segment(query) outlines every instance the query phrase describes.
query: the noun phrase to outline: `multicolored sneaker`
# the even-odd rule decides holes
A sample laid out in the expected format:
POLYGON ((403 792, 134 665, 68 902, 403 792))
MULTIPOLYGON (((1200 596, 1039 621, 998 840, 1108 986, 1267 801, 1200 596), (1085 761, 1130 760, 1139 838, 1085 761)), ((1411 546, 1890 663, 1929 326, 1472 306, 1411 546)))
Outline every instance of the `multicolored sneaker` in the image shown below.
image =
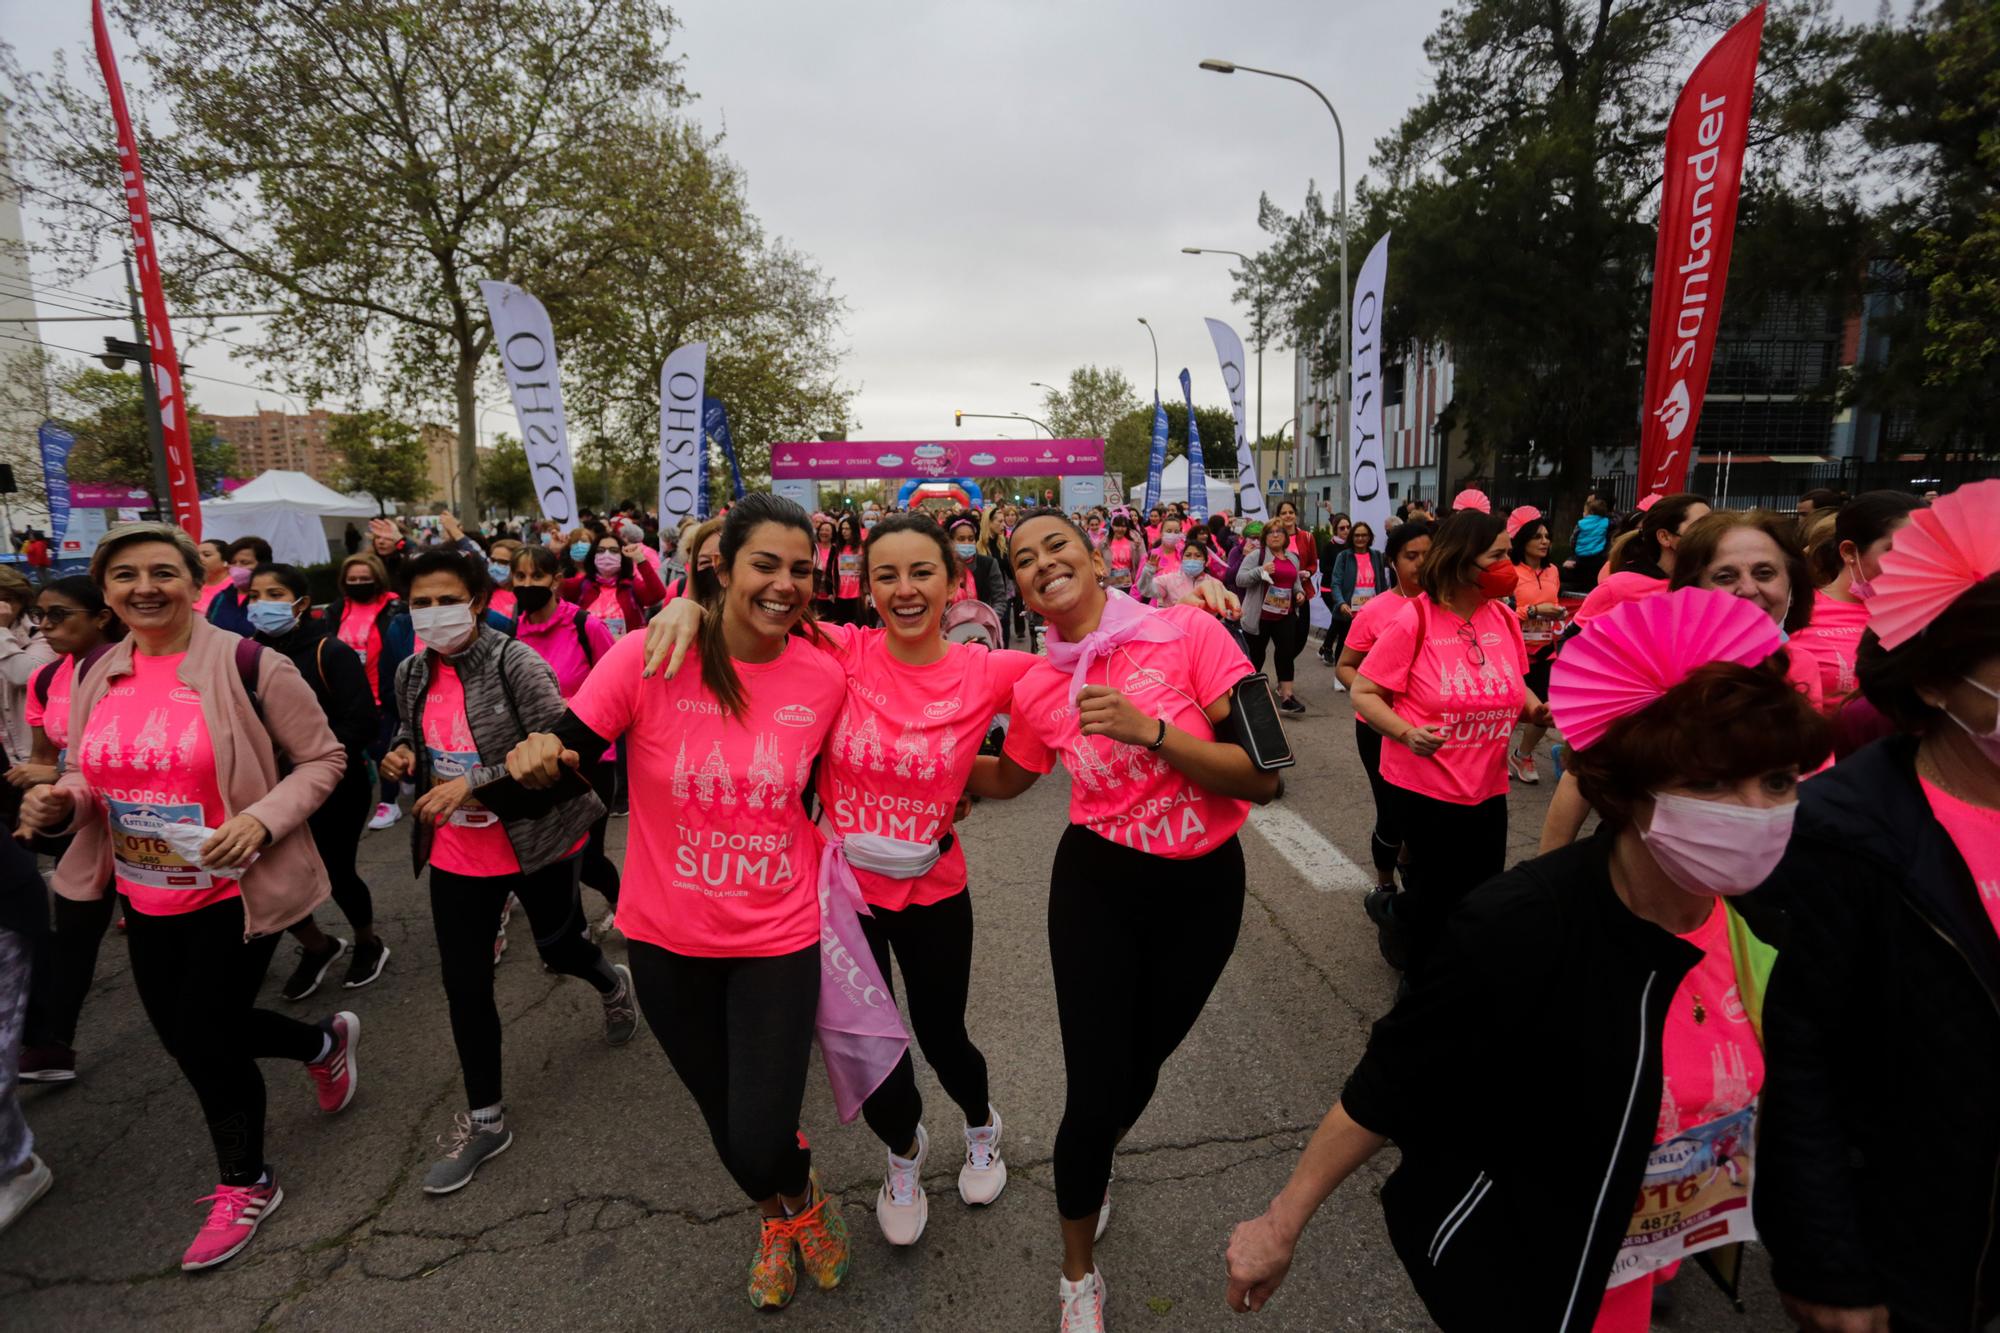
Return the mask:
POLYGON ((990 1124, 985 1126, 967 1126, 964 1131, 967 1148, 966 1159, 958 1178, 958 1188, 963 1202, 973 1206, 988 1205, 998 1198, 1007 1183, 1007 1167, 1001 1155, 1000 1146, 1003 1126, 1000 1113, 989 1105, 990 1124))
POLYGON ((326 1022, 333 1043, 332 1048, 323 1059, 305 1064, 305 1068, 315 1084, 320 1110, 329 1114, 341 1111, 351 1102, 358 1085, 358 1072, 355 1056, 361 1025, 357 1014, 342 1010, 326 1022))
POLYGON ((1106 1333, 1105 1306, 1107 1287, 1100 1271, 1094 1270, 1078 1283, 1059 1277, 1059 1299, 1061 1303, 1060 1333, 1106 1333))
POLYGON ((849 1268, 849 1237, 838 1202, 825 1195, 815 1169, 809 1174, 811 1206, 790 1220, 799 1251, 800 1265, 822 1290, 831 1290, 843 1280, 849 1268))
POLYGON ((259 1226, 283 1202, 283 1192, 273 1178, 264 1183, 247 1186, 218 1185, 216 1192, 197 1201, 212 1204, 207 1219, 183 1257, 181 1264, 183 1271, 197 1271, 218 1265, 233 1257, 249 1244, 259 1226))
POLYGON ((759 1246, 749 1272, 748 1296, 753 1307, 760 1309, 782 1308, 791 1301, 797 1286, 797 1255, 794 1238, 794 1219, 779 1217, 762 1218, 759 1246))

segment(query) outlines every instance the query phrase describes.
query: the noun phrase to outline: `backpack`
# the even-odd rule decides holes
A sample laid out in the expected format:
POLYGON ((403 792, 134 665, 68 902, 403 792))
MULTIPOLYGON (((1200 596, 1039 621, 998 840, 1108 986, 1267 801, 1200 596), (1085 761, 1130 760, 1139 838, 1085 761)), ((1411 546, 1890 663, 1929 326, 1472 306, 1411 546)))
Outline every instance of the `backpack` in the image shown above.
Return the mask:
POLYGON ((593 655, 587 630, 589 613, 579 606, 574 613, 572 624, 579 646, 588 666, 595 667, 597 659, 593 655))
MULTIPOLYGON (((45 711, 48 705, 54 678, 63 662, 59 659, 38 671, 32 681, 32 688, 39 704, 45 711)), ((91 650, 78 662, 73 675, 73 680, 80 680, 111 646, 107 640, 91 650)))

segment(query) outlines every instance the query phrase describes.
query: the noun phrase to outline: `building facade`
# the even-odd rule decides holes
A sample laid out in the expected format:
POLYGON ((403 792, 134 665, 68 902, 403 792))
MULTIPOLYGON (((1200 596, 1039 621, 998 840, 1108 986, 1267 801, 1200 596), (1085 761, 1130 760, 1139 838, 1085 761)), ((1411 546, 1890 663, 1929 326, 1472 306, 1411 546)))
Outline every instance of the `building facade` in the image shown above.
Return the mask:
MULTIPOLYGON (((1445 413, 1455 399, 1455 375, 1449 348, 1409 345, 1394 361, 1385 361, 1381 370, 1383 467, 1391 505, 1418 498, 1438 499, 1440 452, 1446 448, 1453 450, 1452 476, 1466 476, 1472 464, 1462 458, 1464 431, 1451 431, 1445 413)), ((1295 391, 1299 405, 1297 444, 1291 464, 1298 481, 1291 488, 1302 493, 1309 507, 1319 509, 1322 503, 1339 512, 1353 508, 1348 489, 1348 461, 1339 450, 1333 377, 1313 377, 1308 356, 1295 354, 1295 391)))
POLYGON ((249 415, 193 414, 193 419, 213 425, 218 439, 232 446, 236 454, 234 475, 251 479, 273 469, 300 471, 331 487, 338 469, 338 459, 327 440, 332 413, 324 409, 315 409, 302 415, 265 409, 249 415))

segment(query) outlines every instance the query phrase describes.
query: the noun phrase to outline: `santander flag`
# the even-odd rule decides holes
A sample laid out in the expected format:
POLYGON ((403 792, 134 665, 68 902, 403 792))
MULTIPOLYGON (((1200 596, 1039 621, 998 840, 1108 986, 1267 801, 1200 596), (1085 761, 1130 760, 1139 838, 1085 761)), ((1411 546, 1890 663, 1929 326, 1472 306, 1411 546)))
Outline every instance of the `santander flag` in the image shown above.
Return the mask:
POLYGON ((116 125, 121 178, 134 239, 134 255, 144 308, 153 378, 159 402, 169 495, 156 498, 163 507, 171 507, 174 522, 198 542, 202 533, 199 489, 193 463, 190 431, 176 350, 170 329, 136 137, 124 95, 101 0, 93 0, 93 26, 96 52, 105 80, 116 125))
POLYGON ((1718 41, 1696 66, 1676 105, 1665 137, 1665 161, 1642 416, 1638 490, 1641 495, 1683 491, 1693 458, 1693 441, 1706 391, 1722 305, 1738 207, 1743 160, 1765 9, 1761 3, 1718 41))

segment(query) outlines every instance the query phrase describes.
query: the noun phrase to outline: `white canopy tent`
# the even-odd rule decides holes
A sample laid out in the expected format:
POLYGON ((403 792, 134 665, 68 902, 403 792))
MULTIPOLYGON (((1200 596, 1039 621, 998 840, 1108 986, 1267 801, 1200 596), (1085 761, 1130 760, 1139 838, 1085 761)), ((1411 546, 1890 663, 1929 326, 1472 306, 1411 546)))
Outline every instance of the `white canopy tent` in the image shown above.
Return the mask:
POLYGON ((244 536, 258 536, 270 542, 276 561, 301 565, 321 564, 332 558, 347 522, 375 517, 375 505, 344 496, 301 472, 271 469, 223 498, 202 503, 204 537, 225 542, 244 536))
MULTIPOLYGON (((1170 504, 1188 500, 1189 461, 1184 454, 1168 460, 1162 468, 1159 503, 1170 504)), ((1207 475, 1207 494, 1210 512, 1234 512, 1235 480, 1232 475, 1219 476, 1211 470, 1207 475)), ((1136 510, 1144 504, 1146 489, 1144 480, 1128 488, 1128 504, 1136 510)))

